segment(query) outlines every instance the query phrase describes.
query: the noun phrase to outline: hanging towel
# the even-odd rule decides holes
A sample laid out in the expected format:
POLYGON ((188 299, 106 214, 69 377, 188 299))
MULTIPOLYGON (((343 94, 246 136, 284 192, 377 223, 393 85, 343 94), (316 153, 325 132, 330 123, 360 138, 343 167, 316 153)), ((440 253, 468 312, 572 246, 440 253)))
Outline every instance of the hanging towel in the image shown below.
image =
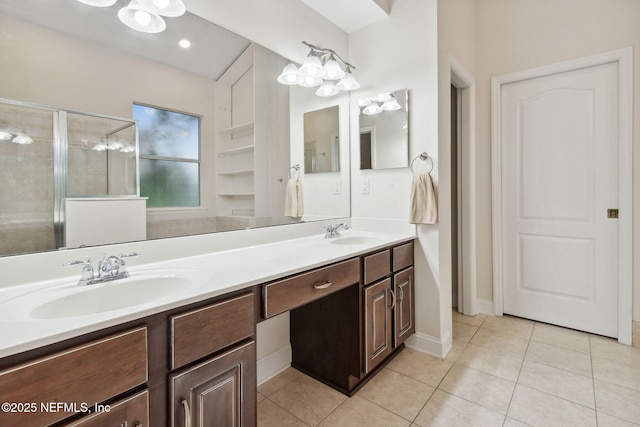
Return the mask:
POLYGON ((413 178, 410 199, 410 223, 419 224, 433 224, 437 223, 438 219, 437 201, 433 183, 429 173, 414 173, 413 178))
POLYGON ((299 180, 295 179, 290 179, 287 183, 286 191, 285 204, 285 210, 284 215, 289 217, 296 218, 300 218, 303 214, 302 197, 301 184, 299 180))

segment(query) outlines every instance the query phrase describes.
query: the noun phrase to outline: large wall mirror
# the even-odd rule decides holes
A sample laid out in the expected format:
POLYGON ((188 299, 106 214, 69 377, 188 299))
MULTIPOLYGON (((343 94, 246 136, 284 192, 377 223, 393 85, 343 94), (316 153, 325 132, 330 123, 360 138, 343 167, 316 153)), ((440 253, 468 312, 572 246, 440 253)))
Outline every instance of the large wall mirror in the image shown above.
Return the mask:
POLYGON ((408 90, 404 89, 379 94, 359 100, 360 113, 359 117, 360 151, 360 170, 377 169, 403 168, 408 167, 409 157, 409 103, 408 90))
MULTIPOLYGON (((50 146, 57 136, 50 109, 38 110, 39 105, 73 113, 101 116, 132 121, 135 104, 141 113, 190 122, 169 135, 177 142, 192 141, 193 149, 179 151, 150 148, 141 143, 144 153, 121 155, 128 160, 126 172, 132 174, 132 158, 140 162, 141 174, 147 169, 138 196, 156 198, 146 205, 144 238, 134 233, 121 241, 182 236, 350 216, 348 161, 348 94, 329 101, 320 98, 310 89, 280 85, 276 80, 287 60, 278 54, 192 14, 169 19, 164 33, 144 34, 125 27, 117 20, 117 11, 130 0, 118 0, 114 6, 105 8, 91 7, 74 0, 3 0, 0 4, 0 59, 3 64, 0 99, 17 103, 6 102, 1 109, 0 129, 19 122, 20 132, 35 135, 30 144, 17 144, 11 139, 0 141, 0 256, 83 246, 82 240, 69 245, 54 236, 64 224, 64 204, 57 214, 51 199, 58 190, 51 175, 58 160, 50 146), (340 122, 345 124, 336 137, 330 175, 314 181, 304 170, 304 137, 298 133, 303 128, 304 113, 323 108, 340 105, 340 122), (299 218, 284 216, 285 192, 291 166, 303 165, 299 175, 304 191, 305 214, 299 218), (154 194, 163 192, 162 179, 171 184, 183 178, 195 193, 188 201, 173 205, 170 198, 161 201, 154 194), (45 120, 16 119, 22 109, 45 120), (183 37, 191 40, 188 50, 177 44, 183 37), (31 229, 29 236, 16 234, 19 229, 31 229), (321 199, 321 208, 312 204, 321 199)), ((94 142, 82 133, 89 120, 79 120, 66 136, 69 150, 66 160, 72 171, 83 171, 83 176, 69 177, 68 185, 98 182, 113 156, 88 153, 94 142)), ((78 194, 103 204, 107 192, 74 192, 67 188, 63 198, 72 199, 78 194)), ((81 220, 100 228, 100 222, 88 215, 81 220)), ((163 144, 167 144, 167 129, 158 128, 163 144)), ((112 159, 110 171, 115 175, 116 165, 112 159)), ((144 138, 155 131, 144 129, 144 138)))

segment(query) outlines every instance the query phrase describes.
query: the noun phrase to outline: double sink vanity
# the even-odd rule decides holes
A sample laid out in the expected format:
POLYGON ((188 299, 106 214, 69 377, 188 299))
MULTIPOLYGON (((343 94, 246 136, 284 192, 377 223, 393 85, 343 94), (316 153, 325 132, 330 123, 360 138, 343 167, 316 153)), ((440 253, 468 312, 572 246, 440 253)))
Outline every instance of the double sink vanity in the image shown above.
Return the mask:
POLYGON ((87 286, 77 286, 79 276, 59 281, 30 284, 0 291, 0 323, 4 324, 0 346, 0 401, 9 403, 0 414, 1 426, 178 426, 183 427, 256 425, 257 407, 256 324, 289 311, 293 367, 350 396, 403 347, 404 340, 414 332, 413 234, 405 233, 385 233, 349 230, 330 240, 318 235, 128 268, 130 277, 87 286))

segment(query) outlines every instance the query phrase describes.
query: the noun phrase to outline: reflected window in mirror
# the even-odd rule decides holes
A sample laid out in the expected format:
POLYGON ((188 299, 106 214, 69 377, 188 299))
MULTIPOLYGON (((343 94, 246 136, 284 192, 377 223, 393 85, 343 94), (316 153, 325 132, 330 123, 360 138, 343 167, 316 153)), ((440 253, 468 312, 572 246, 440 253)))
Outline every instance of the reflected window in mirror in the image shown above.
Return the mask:
POLYGON ((409 157, 409 103, 408 90, 404 89, 391 92, 385 92, 359 100, 360 113, 359 118, 360 152, 360 170, 401 168, 408 167, 409 157))
POLYGON ((148 197, 147 208, 168 207, 194 207, 200 205, 200 118, 197 116, 140 104, 133 104, 133 116, 139 124, 140 164, 140 191, 142 197, 148 197))
POLYGON ((340 150, 339 127, 339 106, 333 106, 324 109, 308 112, 304 114, 304 149, 305 173, 313 173, 336 172, 340 172, 340 150))

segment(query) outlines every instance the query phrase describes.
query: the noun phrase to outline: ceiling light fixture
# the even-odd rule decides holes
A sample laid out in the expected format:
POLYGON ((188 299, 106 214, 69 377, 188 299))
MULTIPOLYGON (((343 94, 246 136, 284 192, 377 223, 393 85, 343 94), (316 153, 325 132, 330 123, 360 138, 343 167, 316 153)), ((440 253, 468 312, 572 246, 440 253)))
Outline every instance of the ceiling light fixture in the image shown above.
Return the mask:
POLYGON ((353 76, 352 71, 355 67, 342 59, 336 52, 330 49, 320 48, 303 41, 302 43, 310 48, 309 54, 299 69, 295 64, 290 63, 286 65, 277 80, 282 84, 289 85, 299 85, 303 87, 319 87, 315 94, 321 96, 333 96, 339 93, 339 91, 349 91, 357 89, 361 86, 353 76))
POLYGON ((138 0, 139 5, 146 10, 152 13, 163 16, 168 17, 177 17, 183 15, 186 11, 186 7, 182 0, 138 0))
POLYGON ((135 30, 147 33, 158 33, 164 31, 166 24, 164 20, 158 15, 149 11, 141 6, 136 0, 131 0, 128 6, 121 8, 118 12, 118 18, 127 26, 135 30))
POLYGON ((117 0, 76 0, 84 4, 97 7, 109 7, 115 4, 117 0))
POLYGON ((190 46, 191 48, 191 41, 187 39, 183 39, 179 41, 179 46, 185 49, 188 49, 190 46))

